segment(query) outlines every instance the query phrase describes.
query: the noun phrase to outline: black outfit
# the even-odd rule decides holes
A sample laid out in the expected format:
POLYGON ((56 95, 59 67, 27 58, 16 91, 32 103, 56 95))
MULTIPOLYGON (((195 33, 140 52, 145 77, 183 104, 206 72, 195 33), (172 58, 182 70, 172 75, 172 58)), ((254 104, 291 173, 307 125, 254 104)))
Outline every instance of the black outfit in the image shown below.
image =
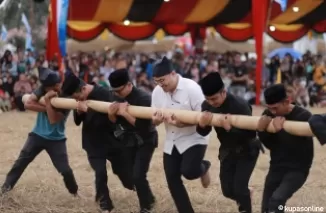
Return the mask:
POLYGON ((309 100, 309 104, 311 108, 312 107, 318 104, 320 99, 319 97, 319 93, 321 89, 321 86, 317 85, 318 84, 314 84, 308 87, 309 100))
MULTIPOLYGON (((262 212, 284 212, 284 210, 278 210, 279 205, 286 206, 286 201, 306 182, 313 159, 314 152, 313 151, 313 141, 312 137, 304 137, 292 135, 282 130, 277 133, 259 132, 259 137, 262 142, 270 151, 271 160, 270 163, 270 168, 265 181, 262 205, 262 212)), ((295 105, 293 109, 288 115, 284 116, 286 120, 299 121, 307 122, 311 116, 311 113, 305 109, 295 105)), ((262 113, 271 117, 275 117, 267 109, 262 113)))
POLYGON ((276 75, 280 65, 279 61, 278 61, 274 59, 272 59, 272 61, 269 66, 270 75, 269 76, 269 82, 272 84, 274 84, 276 75))
POLYGON ((184 152, 182 154, 178 152, 177 148, 174 145, 171 155, 164 153, 163 159, 164 167, 165 174, 168 185, 169 190, 179 213, 184 213, 182 212, 190 213, 194 213, 194 210, 192 206, 186 189, 181 178, 182 176, 189 180, 194 180, 199 178, 206 174, 211 165, 209 161, 203 161, 207 147, 208 146, 199 144, 193 146, 189 148, 184 152))
POLYGON ((320 114, 322 115, 317 114, 316 115, 312 115, 308 122, 313 133, 316 136, 320 143, 322 145, 326 144, 326 133, 325 129, 326 125, 326 114, 320 114))
MULTIPOLYGON (((114 207, 110 197, 107 182, 108 178, 106 164, 107 160, 111 162, 113 173, 117 175, 125 188, 133 190, 134 188, 131 178, 131 174, 132 170, 128 169, 125 162, 123 152, 125 151, 122 146, 119 146, 119 141, 114 136, 114 125, 110 121, 107 114, 98 112, 91 109, 88 109, 87 113, 82 113, 80 114, 74 110, 74 120, 77 126, 83 122, 82 131, 82 148, 86 151, 88 158, 90 164, 95 173, 96 199, 99 203, 102 210, 107 210, 111 211, 114 207)), ((112 102, 113 98, 113 94, 105 88, 97 86, 94 86, 93 91, 89 94, 88 99, 108 102, 112 102)))
MULTIPOLYGON (((7 175, 6 179, 1 189, 3 193, 4 192, 9 191, 14 187, 28 165, 34 160, 36 156, 44 150, 48 153, 54 166, 63 177, 64 182, 66 187, 71 194, 77 195, 78 187, 72 170, 69 164, 66 145, 66 138, 59 140, 50 140, 42 137, 33 132, 29 133, 29 134, 26 142, 13 166, 7 175)), ((45 94, 45 90, 41 87, 34 92, 34 93, 39 99, 45 94)), ((70 110, 58 110, 58 111, 62 112, 66 118, 69 114, 70 110)))
MULTIPOLYGON (((231 68, 233 73, 235 77, 241 77, 248 74, 248 69, 244 66, 246 65, 240 64, 242 65, 232 66, 232 68, 231 68)), ((245 80, 241 81, 233 81, 231 82, 231 86, 245 86, 247 85, 247 81, 245 80)))
MULTIPOLYGON (((259 151, 261 146, 260 142, 256 138, 256 132, 254 131, 238 129, 239 128, 232 127, 228 133, 224 128, 218 127, 214 127, 221 145, 219 149, 220 171, 220 178, 223 195, 226 197, 236 201, 239 207, 239 212, 245 212, 252 213, 250 191, 248 187, 249 181, 259 155, 259 151)), ((231 94, 227 94, 226 98, 223 104, 218 108, 210 106, 205 100, 202 105, 202 111, 208 111, 213 113, 230 114, 245 115, 252 116, 252 107, 244 100, 231 94)), ((208 135, 212 129, 211 125, 202 129, 198 124, 197 129, 198 133, 204 136, 208 135)))
MULTIPOLYGON (((157 131, 155 127, 150 119, 142 119, 136 118, 135 127, 131 124, 124 118, 118 115, 116 123, 117 128, 115 134, 129 151, 126 156, 129 160, 130 165, 133 169, 133 173, 132 177, 134 182, 139 200, 141 211, 150 210, 155 202, 155 198, 150 188, 147 178, 147 174, 154 151, 158 144, 158 135, 157 131)), ((151 105, 151 96, 143 90, 133 87, 132 91, 128 96, 123 99, 131 105, 150 107, 151 105)), ((120 101, 122 100, 116 99, 120 101)))

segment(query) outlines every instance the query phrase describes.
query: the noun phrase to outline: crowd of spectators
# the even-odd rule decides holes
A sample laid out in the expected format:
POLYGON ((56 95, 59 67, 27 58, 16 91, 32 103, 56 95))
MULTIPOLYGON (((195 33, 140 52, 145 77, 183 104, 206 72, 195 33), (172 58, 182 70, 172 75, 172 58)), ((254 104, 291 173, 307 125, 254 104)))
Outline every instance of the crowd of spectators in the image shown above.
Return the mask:
MULTIPOLYGON (((255 96, 255 76, 256 60, 245 54, 234 52, 229 52, 221 54, 217 53, 209 52, 196 56, 186 56, 179 49, 170 54, 176 72, 185 77, 190 78, 197 82, 204 76, 211 72, 220 72, 225 84, 227 90, 236 95, 243 97, 252 104, 254 104, 255 96)), ((326 84, 324 76, 325 72, 325 68, 322 56, 308 53, 304 55, 302 60, 295 60, 289 55, 282 59, 275 57, 269 60, 265 59, 265 65, 263 69, 262 81, 263 89, 267 86, 277 82, 284 83, 287 87, 288 94, 292 99, 292 101, 303 106, 317 106, 323 103, 323 96, 326 84)), ((78 53, 68 56, 65 60, 65 67, 74 73, 88 83, 97 84, 109 88, 108 77, 113 70, 123 67, 127 67, 134 84, 150 93, 155 86, 152 78, 153 62, 168 54, 164 52, 159 53, 147 54, 115 53, 110 50, 99 53, 78 53)), ((24 111, 24 107, 21 100, 23 94, 32 92, 39 84, 38 77, 43 68, 51 68, 52 70, 59 71, 60 67, 59 61, 55 56, 51 61, 47 61, 44 54, 18 48, 16 52, 5 51, 0 58, 0 109, 2 112, 16 109, 20 111, 24 111)), ((264 102, 262 96, 260 101, 264 102)))

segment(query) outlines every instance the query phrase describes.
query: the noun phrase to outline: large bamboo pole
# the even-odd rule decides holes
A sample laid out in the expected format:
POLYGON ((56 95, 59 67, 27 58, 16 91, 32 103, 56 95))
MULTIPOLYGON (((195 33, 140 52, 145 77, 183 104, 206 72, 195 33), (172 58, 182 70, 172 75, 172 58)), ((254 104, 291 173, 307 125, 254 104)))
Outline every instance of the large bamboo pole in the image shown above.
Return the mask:
MULTIPOLYGON (((231 115, 231 122, 232 126, 242 129, 252 130, 256 130, 260 116, 253 116, 235 115, 231 115)), ((307 122, 289 121, 285 121, 284 126, 284 130, 289 133, 294 135, 301 136, 314 136, 307 122)), ((201 112, 193 111, 170 109, 159 109, 165 114, 170 113, 174 113, 179 120, 185 123, 190 124, 197 124, 200 116, 201 112)), ((151 119, 152 115, 156 109, 149 107, 132 106, 128 106, 128 112, 133 116, 139 118, 147 119, 151 119)), ((73 99, 65 98, 51 98, 51 105, 57 108, 68 109, 77 109, 77 101, 73 99)), ((107 102, 97 101, 91 100, 87 100, 87 105, 94 110, 103 113, 107 113, 108 108, 111 103, 107 102)), ((222 114, 218 114, 214 113, 210 126, 221 126, 220 121, 219 123, 220 116, 224 116, 222 114)), ((270 124, 267 129, 268 132, 276 132, 272 124, 270 124)), ((23 96, 23 103, 31 96, 27 94, 23 96)), ((44 104, 44 100, 42 97, 39 103, 44 104)))

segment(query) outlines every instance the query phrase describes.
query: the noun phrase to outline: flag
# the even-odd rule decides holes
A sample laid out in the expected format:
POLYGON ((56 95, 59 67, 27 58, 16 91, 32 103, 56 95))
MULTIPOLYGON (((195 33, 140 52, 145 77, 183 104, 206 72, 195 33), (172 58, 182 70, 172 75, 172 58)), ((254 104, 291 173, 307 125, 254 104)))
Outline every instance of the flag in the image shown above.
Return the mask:
POLYGON ((282 11, 284 12, 287 8, 287 0, 273 0, 280 5, 282 11))
POLYGON ((22 12, 22 17, 21 21, 22 21, 26 29, 28 34, 31 34, 31 28, 27 19, 26 15, 23 13, 22 12))
POLYGON ((69 0, 57 0, 57 31, 58 35, 59 45, 60 52, 62 57, 66 56, 66 43, 67 35, 66 37, 67 31, 67 22, 68 16, 69 0))
POLYGON ((62 62, 63 58, 66 54, 66 50, 67 28, 66 30, 67 24, 68 13, 69 5, 69 0, 51 0, 51 2, 49 10, 48 25, 47 50, 47 56, 48 60, 51 60, 55 55, 58 59, 60 65, 62 62))
POLYGON ((1 27, 1 36, 0 37, 2 38, 0 38, 3 42, 4 41, 7 39, 7 35, 8 33, 6 28, 3 24, 1 27))
POLYGON ((29 49, 32 51, 34 51, 34 49, 32 45, 32 35, 29 33, 27 33, 25 41, 25 48, 26 50, 29 49))

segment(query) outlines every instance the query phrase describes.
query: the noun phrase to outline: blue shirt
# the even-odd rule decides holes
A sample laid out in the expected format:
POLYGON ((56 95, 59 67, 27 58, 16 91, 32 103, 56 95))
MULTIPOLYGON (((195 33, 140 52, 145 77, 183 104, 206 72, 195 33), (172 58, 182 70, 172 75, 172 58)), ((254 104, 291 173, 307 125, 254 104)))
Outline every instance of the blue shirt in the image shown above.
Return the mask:
MULTIPOLYGON (((48 140, 61 141, 66 139, 65 132, 65 124, 70 111, 71 110, 63 110, 59 109, 57 110, 63 113, 65 117, 60 121, 54 124, 50 124, 48 117, 46 112, 38 112, 37 116, 36 123, 32 131, 34 133, 38 135, 43 138, 48 140)), ((44 89, 40 87, 34 91, 34 93, 39 100, 46 93, 44 89)))

